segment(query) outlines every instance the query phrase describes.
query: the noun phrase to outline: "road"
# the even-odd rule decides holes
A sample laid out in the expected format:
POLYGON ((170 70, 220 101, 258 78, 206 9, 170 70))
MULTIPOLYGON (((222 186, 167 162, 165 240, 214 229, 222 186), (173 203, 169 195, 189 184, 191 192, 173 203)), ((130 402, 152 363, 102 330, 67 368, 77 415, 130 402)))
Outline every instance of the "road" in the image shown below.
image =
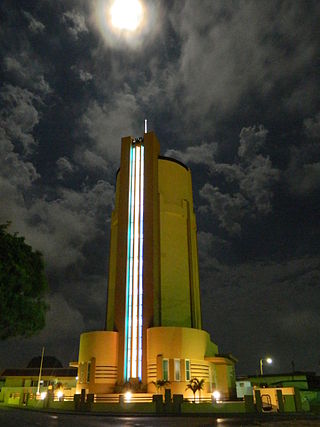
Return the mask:
POLYGON ((320 426, 320 418, 316 419, 289 419, 291 420, 269 418, 261 420, 250 418, 226 418, 198 417, 114 417, 99 415, 69 414, 46 413, 27 410, 11 409, 0 409, 0 426, 3 427, 154 427, 152 426, 161 427, 228 427, 238 426, 249 427, 253 426, 276 427, 287 427, 294 426, 299 427, 320 426))

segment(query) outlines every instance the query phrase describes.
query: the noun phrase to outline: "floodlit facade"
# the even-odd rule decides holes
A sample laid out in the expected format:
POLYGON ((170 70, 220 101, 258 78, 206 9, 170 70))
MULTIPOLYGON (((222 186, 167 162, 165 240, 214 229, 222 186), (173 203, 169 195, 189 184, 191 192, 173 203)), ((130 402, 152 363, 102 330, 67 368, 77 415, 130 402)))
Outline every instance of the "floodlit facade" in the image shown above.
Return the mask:
POLYGON ((151 393, 156 391, 153 383, 159 380, 170 381, 171 392, 190 395, 185 389, 191 378, 205 379, 202 397, 218 389, 224 398, 234 397, 235 393, 234 357, 219 355, 217 345, 212 342, 208 333, 202 330, 199 283, 196 225, 193 203, 191 174, 190 169, 177 160, 160 156, 159 143, 154 132, 148 132, 141 138, 126 137, 122 139, 120 169, 117 175, 115 208, 112 215, 109 266, 106 330, 82 333, 80 342, 77 391, 84 389, 89 393, 113 393, 128 385, 133 389, 151 393))

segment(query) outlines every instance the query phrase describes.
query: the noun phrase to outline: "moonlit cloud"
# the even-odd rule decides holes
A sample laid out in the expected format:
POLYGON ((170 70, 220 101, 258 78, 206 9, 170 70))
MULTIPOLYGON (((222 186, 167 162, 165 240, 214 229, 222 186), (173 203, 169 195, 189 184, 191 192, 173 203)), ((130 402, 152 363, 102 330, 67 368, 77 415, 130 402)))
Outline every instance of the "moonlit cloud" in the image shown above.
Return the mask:
POLYGON ((88 33, 88 29, 86 24, 85 17, 81 13, 74 9, 75 10, 68 11, 64 13, 62 19, 63 23, 67 26, 68 31, 77 41, 79 37, 79 36, 84 33, 88 33))
POLYGON ((111 0, 32 2, 12 2, 5 0, 0 3, 2 22, 0 29, 2 66, 0 128, 0 223, 12 221, 11 230, 25 236, 28 243, 43 252, 50 286, 47 326, 40 337, 3 344, 0 350, 1 366, 24 366, 44 345, 66 363, 77 356, 79 330, 103 329, 108 262, 110 219, 114 201, 115 174, 119 166, 121 136, 142 136, 144 119, 148 118, 148 128, 156 132, 161 144, 161 153, 181 160, 191 168, 197 220, 201 292, 204 325, 221 351, 233 353, 239 360, 237 373, 254 373, 258 361, 254 354, 271 352, 278 364, 274 369, 280 371, 291 369, 289 361, 294 360, 297 369, 317 370, 317 354, 303 349, 320 347, 319 334, 315 333, 320 272, 319 253, 320 228, 317 208, 320 202, 320 138, 318 53, 320 45, 317 35, 320 13, 320 2, 281 2, 274 0, 228 2, 224 0, 180 1, 172 2, 143 0, 144 18, 137 32, 115 29, 110 22, 111 0), (65 309, 69 314, 65 319, 57 319, 65 309))
POLYGON ((26 18, 28 19, 29 23, 29 28, 32 32, 37 33, 42 33, 45 29, 45 25, 39 21, 34 18, 31 14, 27 12, 23 12, 26 18))

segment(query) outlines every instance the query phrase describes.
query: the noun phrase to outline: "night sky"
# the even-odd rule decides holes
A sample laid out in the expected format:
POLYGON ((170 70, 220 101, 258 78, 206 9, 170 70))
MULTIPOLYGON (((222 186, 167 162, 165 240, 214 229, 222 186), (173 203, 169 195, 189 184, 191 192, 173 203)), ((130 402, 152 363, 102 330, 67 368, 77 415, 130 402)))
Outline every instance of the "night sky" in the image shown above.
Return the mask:
POLYGON ((320 353, 320 32, 320 3, 316 1, 220 1, 210 0, 144 1, 145 17, 141 31, 130 36, 116 32, 106 18, 110 1, 26 0, 2 0, 0 4, 0 105, 0 192, 1 196, 0 223, 12 220, 11 231, 18 231, 29 244, 43 253, 50 287, 48 301, 51 306, 44 331, 30 339, 12 339, 0 343, 0 368, 23 366, 45 346, 47 355, 55 355, 66 365, 77 357, 80 332, 104 328, 111 212, 114 204, 115 175, 119 166, 121 136, 142 136, 146 117, 149 130, 155 130, 161 145, 161 154, 177 158, 191 167, 197 220, 203 324, 222 353, 231 353, 238 358, 237 374, 256 373, 260 357, 273 356, 274 362, 265 372, 291 372, 293 360, 296 370, 319 371, 320 353))

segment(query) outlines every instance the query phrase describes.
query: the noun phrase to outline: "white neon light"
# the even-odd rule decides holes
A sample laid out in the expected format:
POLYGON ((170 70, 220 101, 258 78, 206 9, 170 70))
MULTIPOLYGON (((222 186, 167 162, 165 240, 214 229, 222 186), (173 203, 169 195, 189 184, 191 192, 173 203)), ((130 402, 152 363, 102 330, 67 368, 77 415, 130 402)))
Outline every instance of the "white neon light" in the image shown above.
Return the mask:
POLYGON ((145 147, 141 146, 141 174, 140 179, 141 177, 140 194, 140 234, 139 263, 139 320, 138 343, 138 375, 140 379, 142 375, 142 316, 143 284, 143 227, 144 205, 144 148, 145 147))
POLYGON ((133 282, 132 291, 133 295, 132 308, 132 350, 131 373, 132 378, 136 378, 137 374, 136 370, 137 348, 137 315, 136 310, 137 312, 138 289, 137 291, 138 283, 138 244, 139 240, 138 237, 139 229, 138 231, 139 221, 139 176, 140 154, 140 148, 136 147, 135 151, 136 151, 135 178, 134 176, 134 191, 135 195, 134 200, 134 241, 133 264, 133 282))
POLYGON ((141 378, 142 374, 142 329, 143 317, 142 313, 143 283, 143 220, 144 210, 143 206, 144 200, 144 149, 143 145, 133 145, 131 148, 129 175, 129 192, 128 223, 128 242, 127 265, 127 292, 125 352, 125 380, 132 378, 141 378))

